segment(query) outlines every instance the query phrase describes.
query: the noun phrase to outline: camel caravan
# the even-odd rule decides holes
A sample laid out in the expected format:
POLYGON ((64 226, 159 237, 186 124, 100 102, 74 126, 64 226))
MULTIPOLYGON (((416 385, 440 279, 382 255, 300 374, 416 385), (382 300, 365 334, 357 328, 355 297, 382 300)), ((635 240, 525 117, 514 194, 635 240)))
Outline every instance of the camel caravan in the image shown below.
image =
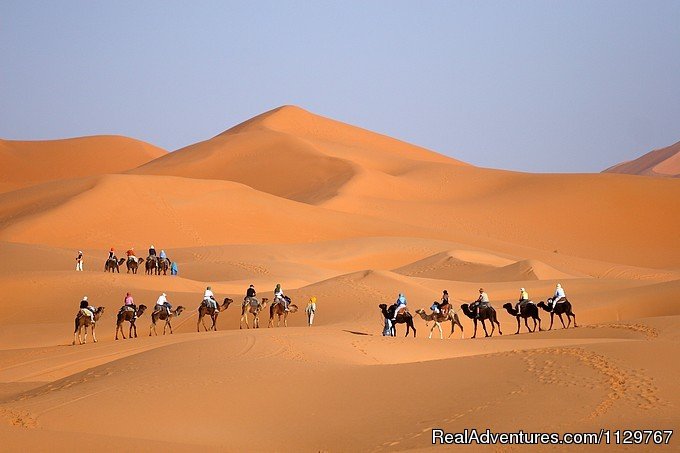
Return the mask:
MULTIPOLYGON (((127 257, 118 258, 113 247, 109 250, 109 255, 105 262, 104 269, 105 272, 120 273, 121 266, 125 263, 127 269, 127 273, 137 274, 140 267, 144 264, 145 275, 167 275, 168 270, 173 275, 177 275, 177 264, 171 261, 167 256, 165 250, 161 250, 160 254, 156 254, 155 246, 151 245, 146 258, 137 257, 133 248, 128 249, 125 253, 127 257)), ((80 270, 82 270, 82 252, 80 252, 76 262, 80 263, 80 270)))
MULTIPOLYGON (((554 296, 538 303, 531 301, 525 289, 520 288, 520 296, 516 304, 506 303, 502 307, 517 320, 516 334, 520 333, 522 318, 528 332, 543 331, 538 308, 550 313, 550 325, 548 330, 552 330, 555 314, 559 318, 563 328, 568 329, 572 324, 577 327, 575 315, 563 289, 558 282, 554 296), (563 315, 567 316, 567 325, 564 321, 563 315), (529 325, 530 318, 533 325, 529 325)), ((449 301, 449 293, 444 290, 440 301, 435 301, 428 312, 424 309, 418 309, 414 312, 425 322, 426 327, 432 323, 429 333, 430 340, 436 327, 439 332, 440 340, 444 338, 442 324, 452 323, 448 339, 454 334, 457 325, 464 339, 464 329, 458 314, 449 301)), ((500 322, 486 292, 480 287, 478 299, 470 304, 464 303, 460 307, 464 315, 473 321, 474 330, 471 338, 476 338, 480 322, 486 337, 491 337, 498 328, 498 334, 502 335, 500 322), (486 320, 492 331, 487 330, 486 320)), ((383 336, 397 336, 397 324, 406 324, 406 338, 412 330, 414 339, 417 333, 413 315, 408 311, 406 295, 400 293, 392 305, 378 304, 384 320, 383 336)), ((217 323, 220 313, 226 311, 235 300, 225 297, 220 305, 211 288, 207 286, 197 310, 197 331, 217 331, 217 323), (210 325, 206 325, 206 318, 210 319, 210 325)), ((119 334, 124 339, 137 337, 137 322, 148 309, 146 305, 136 306, 132 295, 128 292, 116 317, 115 341, 119 339, 119 334), (129 325, 127 338, 123 327, 126 321, 129 325)), ((93 342, 97 342, 95 328, 104 311, 104 307, 93 307, 84 295, 76 315, 73 345, 86 343, 89 327, 93 342)), ((173 334, 172 322, 186 310, 182 305, 174 307, 163 292, 158 298, 150 315, 149 336, 158 335, 157 328, 159 322, 163 322, 163 336, 168 331, 173 334)), ((260 315, 268 306, 269 298, 258 299, 254 285, 250 285, 241 304, 241 316, 238 329, 251 329, 248 317, 252 317, 252 328, 260 328, 260 315)), ((286 328, 288 315, 298 312, 298 308, 277 284, 274 290, 274 298, 269 307, 269 327, 280 327, 281 319, 286 328)), ((316 310, 316 297, 312 297, 306 311, 309 317, 308 326, 312 325, 313 315, 316 310)))
MULTIPOLYGON (((502 306, 510 315, 515 317, 517 322, 517 330, 515 334, 520 334, 520 318, 524 319, 524 323, 528 332, 543 331, 539 314, 539 308, 550 313, 551 318, 548 330, 552 330, 555 314, 559 317, 564 329, 571 327, 572 317, 574 326, 578 328, 571 304, 567 299, 563 287, 558 282, 554 295, 545 302, 541 301, 537 304, 530 300, 526 288, 520 288, 520 296, 516 304, 507 303, 502 306), (533 327, 528 326, 529 317, 533 322, 533 327), (563 315, 567 315, 567 324, 564 323, 563 315)), ((480 321, 486 337, 492 337, 497 326, 499 335, 502 335, 500 323, 497 318, 497 312, 491 304, 488 296, 484 289, 480 287, 478 299, 470 304, 464 303, 460 307, 464 315, 473 320, 474 330, 472 338, 476 338, 477 334, 478 323, 480 321), (487 330, 486 321, 490 321, 491 333, 487 330)), ((432 337, 435 326, 439 331, 440 339, 443 339, 442 323, 451 322, 451 331, 447 338, 452 336, 457 325, 461 331, 461 339, 464 338, 463 326, 449 301, 448 291, 444 290, 440 301, 435 301, 430 308, 431 312, 427 312, 423 309, 418 309, 414 312, 425 321, 426 328, 429 323, 433 322, 428 339, 432 337)), ((400 293, 394 303, 388 307, 387 304, 378 304, 384 320, 383 336, 396 336, 396 324, 406 324, 406 337, 413 329, 413 336, 416 337, 416 329, 413 322, 413 317, 408 310, 406 296, 400 293)))
MULTIPOLYGON (((128 291, 124 299, 124 303, 116 315, 116 321, 115 340, 137 337, 137 322, 148 309, 146 305, 141 304, 137 307, 132 296, 128 291), (125 336, 124 326, 125 322, 129 323, 128 336, 125 336)), ((197 332, 203 327, 204 331, 217 331, 217 321, 220 313, 227 310, 234 300, 226 297, 220 305, 216 299, 209 285, 203 294, 203 298, 197 309, 197 332), (210 319, 210 327, 206 323, 206 317, 210 319)), ((97 342, 95 334, 95 328, 103 312, 105 307, 95 307, 89 304, 88 297, 84 296, 80 303, 80 307, 75 319, 74 339, 72 344, 85 344, 87 340, 87 329, 89 328, 94 342, 97 342)), ((149 336, 158 336, 157 327, 159 322, 163 322, 163 336, 167 333, 173 334, 172 322, 185 311, 185 307, 181 306, 174 308, 168 299, 166 293, 162 293, 154 305, 151 315, 151 323, 149 327, 149 336)), ((258 299, 254 285, 250 285, 241 305, 241 318, 239 328, 251 328, 247 318, 252 315, 252 328, 260 328, 259 318, 260 314, 268 305, 269 298, 258 299)), ((291 298, 284 294, 279 283, 274 292, 274 300, 269 309, 270 316, 268 327, 273 327, 276 318, 276 327, 280 326, 281 317, 285 327, 287 327, 287 315, 298 312, 298 306, 292 303, 291 298)), ((316 298, 311 298, 310 301, 316 302, 316 298)))

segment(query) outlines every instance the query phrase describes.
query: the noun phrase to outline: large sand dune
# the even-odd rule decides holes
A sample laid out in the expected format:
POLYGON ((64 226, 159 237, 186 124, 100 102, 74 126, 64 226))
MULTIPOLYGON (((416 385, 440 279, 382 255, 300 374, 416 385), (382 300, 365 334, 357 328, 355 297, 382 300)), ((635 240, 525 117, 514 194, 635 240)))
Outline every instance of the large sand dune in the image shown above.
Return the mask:
MULTIPOLYGON (((117 138, 77 139, 36 151, 0 144, 4 170, 0 198, 0 434, 4 449, 39 451, 84 448, 96 450, 337 451, 425 450, 431 448, 431 429, 551 432, 679 428, 676 355, 680 352, 680 180, 605 174, 527 174, 475 167, 403 142, 287 106, 260 115, 206 141, 170 153, 117 138), (427 308, 447 289, 464 328, 447 339, 451 326, 445 323, 443 342, 416 316, 417 338, 404 338, 404 325, 397 326, 399 338, 381 337, 383 318, 377 304, 393 302, 400 291, 407 295, 410 309, 427 308), (554 330, 514 336, 518 323, 501 305, 515 301, 522 286, 536 302, 551 296, 558 281, 566 288, 580 327, 564 329, 556 318, 554 330), (249 283, 270 300, 277 282, 302 310, 311 296, 319 298, 316 322, 310 329, 301 311, 288 315, 288 327, 239 330, 240 302, 249 283), (128 291, 138 303, 152 307, 160 293, 187 309, 173 321, 174 334, 149 338, 149 312, 137 320, 139 339, 114 341, 116 313, 128 291), (103 273, 106 252, 112 245, 120 253, 133 245, 141 256, 152 242, 179 265, 180 276, 103 273), (473 322, 460 311, 460 304, 474 300, 483 285, 496 309, 503 335, 471 340, 473 322), (107 307, 97 327, 98 343, 71 347, 74 314, 84 294, 94 305, 107 307), (218 332, 197 332, 197 307, 208 284, 220 300, 229 297, 236 301, 217 318, 218 332), (76 251, 84 251, 85 272, 74 271, 76 251), (126 152, 112 152, 113 142, 127 142, 126 152), (81 171, 70 166, 78 158, 81 171)), ((498 446, 470 447, 473 451, 515 451, 498 446)), ((547 329, 551 315, 541 310, 542 326, 547 329)), ((269 317, 267 308, 260 318, 265 327, 269 317)))

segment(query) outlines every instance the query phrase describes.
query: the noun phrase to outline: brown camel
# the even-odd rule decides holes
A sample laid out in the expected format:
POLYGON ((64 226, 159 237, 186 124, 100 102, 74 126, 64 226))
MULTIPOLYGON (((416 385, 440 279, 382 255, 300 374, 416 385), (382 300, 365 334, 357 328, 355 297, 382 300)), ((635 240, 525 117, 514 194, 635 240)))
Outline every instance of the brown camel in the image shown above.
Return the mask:
POLYGON ((416 329, 414 325, 412 315, 406 310, 402 311, 397 315, 395 320, 392 320, 394 313, 395 308, 396 310, 396 305, 392 305, 388 308, 385 303, 378 305, 384 317, 390 321, 391 329, 390 327, 391 336, 396 336, 396 324, 405 323, 407 327, 405 336, 407 337, 409 333, 410 329, 413 329, 414 339, 416 336, 416 329))
POLYGON ((537 306, 532 302, 526 302, 522 308, 521 306, 521 316, 511 303, 505 303, 503 306, 510 315, 516 317, 517 323, 517 329, 516 334, 519 334, 520 330, 520 317, 524 319, 526 327, 529 332, 534 332, 536 329, 538 320, 538 327, 539 331, 542 331, 541 324, 541 320, 539 316, 537 306), (533 319, 533 329, 529 328, 528 321, 529 316, 533 319))
POLYGON ((165 336, 166 328, 170 328, 170 334, 173 334, 171 323, 170 320, 176 316, 180 316, 181 312, 184 310, 184 306, 179 306, 171 311, 169 316, 165 308, 159 309, 154 309, 151 315, 152 325, 151 323, 149 337, 153 334, 157 335, 156 328, 156 324, 158 320, 164 320, 165 322, 163 333, 165 336))
POLYGON ((427 314, 425 310, 419 308, 416 312, 422 319, 426 321, 426 328, 430 321, 434 321, 434 323, 430 330, 429 338, 431 339, 434 328, 437 327, 440 333, 440 339, 443 339, 443 333, 441 323, 451 321, 451 332, 447 338, 449 338, 454 333, 455 325, 459 325, 461 332, 461 339, 464 338, 463 326, 462 325, 457 314, 453 312, 453 309, 449 310, 447 314, 445 315, 441 313, 435 313, 427 314))
POLYGON ((167 275, 167 271, 169 270, 171 263, 171 261, 167 258, 160 259, 159 257, 157 265, 158 269, 157 268, 157 273, 159 276, 162 271, 163 275, 167 275))
POLYGON ((233 300, 229 298, 225 298, 222 305, 218 304, 218 308, 208 307, 205 303, 205 301, 202 301, 198 309, 198 314, 197 329, 200 333, 200 325, 202 324, 205 330, 205 331, 212 330, 217 331, 216 324, 217 319, 221 311, 225 311, 233 301, 233 300), (209 315, 213 323, 212 324, 210 329, 207 328, 204 321, 204 316, 209 315))
POLYGON ((117 315, 116 329, 115 340, 118 340, 118 332, 120 331, 123 339, 126 339, 122 326, 125 321, 130 322, 129 338, 133 338, 133 330, 134 332, 134 338, 137 338, 137 330, 135 322, 138 317, 141 317, 147 308, 145 305, 140 305, 135 312, 131 306, 128 310, 126 307, 121 308, 117 315))
POLYGON ((551 330, 553 325, 554 315, 557 314, 564 328, 568 328, 571 324, 571 317, 575 318, 574 319, 574 327, 577 327, 575 314, 573 313, 571 303, 567 300, 558 304, 551 312, 552 303, 552 299, 549 298, 548 301, 551 305, 549 307, 545 302, 541 301, 537 304, 537 306, 551 313, 551 319, 550 326, 548 330, 551 330), (566 314, 568 319, 568 324, 565 326, 562 316, 564 314, 566 314))
POLYGON ((87 328, 90 327, 92 335, 93 342, 97 342, 95 331, 96 323, 100 318, 104 311, 105 307, 97 307, 94 313, 94 321, 90 318, 89 314, 85 313, 86 309, 80 309, 75 318, 75 322, 74 339, 72 345, 76 345, 76 339, 80 345, 85 344, 87 339, 87 328), (84 329, 84 338, 82 338, 81 334, 84 329))
POLYGON ((282 303, 276 302, 270 306, 270 316, 269 320, 268 327, 273 327, 274 320, 274 316, 277 316, 277 320, 276 327, 280 326, 281 318, 283 315, 284 327, 287 327, 287 317, 289 313, 294 313, 298 311, 298 306, 294 304, 290 303, 288 306, 289 311, 285 311, 282 303))
POLYGON ((138 270, 139 265, 140 265, 144 262, 143 258, 132 259, 130 258, 125 261, 127 269, 127 273, 130 273, 131 270, 133 274, 136 274, 138 270))
POLYGON ((151 257, 151 256, 146 258, 145 265, 145 274, 148 275, 159 275, 159 266, 158 259, 155 257, 151 257))
POLYGON ((479 317, 476 316, 476 311, 471 311, 468 304, 462 304, 461 307, 465 315, 474 320, 474 332, 472 338, 476 338, 477 326, 477 321, 480 320, 484 329, 486 338, 492 336, 495 330, 495 326, 494 323, 498 325, 499 334, 502 335, 500 324, 497 320, 496 310, 490 304, 486 304, 482 308, 478 308, 479 313, 479 317), (491 334, 488 334, 485 324, 485 319, 489 319, 491 324, 492 329, 491 334))
POLYGON ((120 266, 125 262, 125 258, 121 258, 119 261, 115 256, 113 258, 109 259, 105 262, 105 272, 116 272, 120 273, 120 266))
POLYGON ((239 328, 242 329, 243 322, 245 322, 246 328, 250 328, 248 322, 248 313, 253 314, 253 328, 259 328, 259 312, 265 308, 268 302, 268 298, 262 298, 262 300, 256 304, 244 299, 242 306, 242 310, 239 328))

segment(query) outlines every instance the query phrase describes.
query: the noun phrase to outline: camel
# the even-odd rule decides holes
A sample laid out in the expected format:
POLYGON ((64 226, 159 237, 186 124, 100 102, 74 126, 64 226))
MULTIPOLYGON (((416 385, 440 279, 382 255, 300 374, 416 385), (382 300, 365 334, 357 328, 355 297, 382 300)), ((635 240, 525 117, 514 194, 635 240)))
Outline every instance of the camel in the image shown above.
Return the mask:
POLYGON ((505 303, 503 306, 510 315, 516 317, 517 321, 517 330, 515 334, 519 334, 520 330, 520 317, 524 319, 526 327, 529 332, 533 332, 536 330, 537 322, 538 320, 538 327, 539 331, 542 331, 541 324, 541 320, 538 313, 538 309, 536 305, 532 302, 527 302, 522 309, 521 317, 514 306, 510 303, 505 303), (529 316, 533 319, 533 329, 529 328, 528 321, 529 316))
POLYGON ((118 340, 118 332, 120 331, 123 339, 126 339, 122 326, 125 321, 130 322, 129 338, 133 338, 133 329, 134 331, 134 338, 137 338, 136 318, 141 317, 147 308, 145 305, 140 305, 136 311, 129 309, 121 309, 117 315, 116 328, 115 340, 118 340))
MULTIPOLYGON (((551 319, 550 326, 548 330, 551 330, 553 325, 554 315, 557 314, 564 328, 568 328, 571 324, 571 317, 575 318, 574 319, 574 327, 577 327, 575 314, 573 313, 571 303, 567 300, 563 301, 565 302, 558 303, 553 312, 544 301, 540 301, 537 306, 551 313, 551 319), (562 316, 564 314, 566 314, 568 319, 568 324, 565 326, 562 316)), ((552 305, 552 299, 548 298, 548 302, 552 305)))
POLYGON ((159 257, 157 264, 157 275, 160 275, 161 270, 163 273, 163 275, 167 275, 167 271, 170 269, 171 261, 167 258, 160 259, 159 257))
POLYGON ((441 323, 451 321, 451 332, 447 338, 449 338, 454 333, 455 325, 459 325, 461 332, 461 339, 464 338, 463 327, 458 316, 452 309, 448 311, 447 315, 440 313, 435 313, 427 314, 424 309, 419 309, 415 311, 422 319, 426 321, 426 328, 430 321, 434 321, 434 323, 430 330, 429 338, 431 339, 434 328, 437 327, 440 333, 440 339, 443 339, 443 333, 441 323))
POLYGON ((405 323, 407 327, 405 336, 407 337, 409 333, 410 329, 413 329, 413 333, 414 339, 416 336, 416 329, 414 325, 412 315, 407 311, 400 313, 396 316, 396 320, 392 321, 393 314, 396 307, 393 305, 388 308, 385 303, 379 305, 383 315, 385 318, 390 320, 392 336, 396 336, 396 328, 395 324, 405 323))
POLYGON ((147 258, 145 262, 145 274, 148 275, 153 275, 151 274, 159 275, 159 266, 158 259, 155 257, 147 257, 147 258))
POLYGON ((461 307, 465 315, 474 321, 474 332, 472 338, 476 338, 477 328, 477 321, 480 320, 484 329, 486 338, 492 336, 495 330, 494 323, 498 325, 499 334, 502 335, 500 324, 497 320, 496 311, 490 304, 486 304, 486 307, 479 308, 479 318, 475 317, 475 312, 470 311, 469 304, 462 304, 461 307), (489 319, 491 324, 492 329, 491 334, 488 334, 485 324, 485 319, 489 319))
POLYGON ((274 316, 277 316, 277 323, 276 327, 280 326, 281 317, 283 316, 284 323, 284 327, 287 327, 287 317, 289 313, 294 313, 298 311, 298 306, 294 304, 290 303, 288 306, 289 311, 287 312, 285 311, 282 303, 274 302, 270 307, 270 316, 269 320, 268 327, 273 327, 274 320, 274 316))
POLYGON ((95 331, 96 322, 99 320, 104 311, 105 307, 98 307, 94 313, 94 323, 88 314, 83 313, 83 309, 79 310, 76 316, 75 321, 74 339, 72 345, 75 345, 77 339, 79 344, 85 344, 87 339, 87 328, 90 327, 92 335, 93 341, 95 344, 97 341, 95 331), (84 328, 84 338, 82 338, 81 333, 84 328))
POLYGON ((125 258, 121 258, 119 261, 115 256, 112 258, 108 259, 105 263, 105 272, 116 272, 120 273, 120 266, 125 262, 125 258))
POLYGON ((181 312, 184 310, 184 306, 179 306, 173 310, 172 309, 169 316, 165 308, 160 309, 156 309, 152 312, 151 317, 152 323, 150 327, 150 331, 149 336, 153 334, 157 335, 156 328, 156 324, 158 320, 164 320, 165 322, 163 331, 163 335, 165 335, 166 327, 170 327, 170 334, 174 334, 173 333, 172 327, 170 322, 172 318, 176 316, 180 316, 181 312))
POLYGON ((202 324, 205 330, 205 331, 212 330, 217 331, 216 324, 217 319, 220 312, 226 310, 233 301, 233 300, 229 298, 225 298, 222 305, 218 305, 217 309, 209 307, 202 301, 198 309, 198 314, 197 329, 200 333, 200 325, 202 324), (210 329, 207 328, 204 321, 204 316, 209 315, 213 323, 212 324, 210 329))
POLYGON ((136 274, 138 270, 139 265, 140 265, 144 262, 144 258, 137 258, 136 260, 128 258, 125 262, 126 264, 127 269, 127 273, 130 273, 131 270, 133 274, 136 274))
POLYGON ((259 328, 259 312, 265 308, 268 302, 268 298, 263 298, 259 303, 255 305, 250 303, 246 300, 242 303, 242 310, 239 328, 242 329, 243 322, 245 322, 246 328, 250 329, 248 322, 248 313, 251 313, 253 316, 253 328, 259 328))

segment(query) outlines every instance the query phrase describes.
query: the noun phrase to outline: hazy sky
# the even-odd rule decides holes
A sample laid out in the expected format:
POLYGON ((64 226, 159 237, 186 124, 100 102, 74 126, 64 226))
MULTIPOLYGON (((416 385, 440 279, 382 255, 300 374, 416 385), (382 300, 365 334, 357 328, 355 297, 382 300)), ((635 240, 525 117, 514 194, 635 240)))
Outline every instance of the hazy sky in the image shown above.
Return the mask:
POLYGON ((593 172, 680 140, 680 1, 381 1, 153 1, 0 1, 0 137, 11 139, 44 139, 99 134, 119 134, 138 138, 171 150, 208 138, 259 113, 284 104, 296 104, 311 111, 433 149, 477 165, 526 171, 593 172))

